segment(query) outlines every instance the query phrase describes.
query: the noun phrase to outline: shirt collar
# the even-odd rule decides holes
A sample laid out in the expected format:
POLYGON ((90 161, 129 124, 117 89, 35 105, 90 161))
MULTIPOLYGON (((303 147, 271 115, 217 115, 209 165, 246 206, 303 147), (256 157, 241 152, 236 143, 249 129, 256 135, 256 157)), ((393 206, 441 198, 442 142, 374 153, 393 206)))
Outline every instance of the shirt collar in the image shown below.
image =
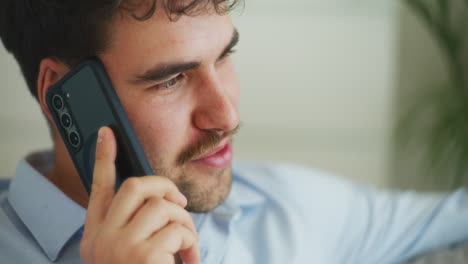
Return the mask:
POLYGON ((43 168, 52 165, 52 152, 44 152, 30 155, 24 160, 20 161, 16 171, 16 175, 11 182, 8 194, 8 200, 12 207, 36 240, 51 261, 56 261, 61 251, 65 245, 70 239, 84 224, 86 211, 82 207, 69 198, 45 177, 39 171, 43 168))
POLYGON ((265 196, 258 192, 253 183, 250 182, 246 179, 249 177, 248 170, 245 170, 242 163, 235 161, 234 160, 232 168, 232 184, 230 192, 226 200, 217 207, 208 213, 191 213, 194 223, 199 231, 205 219, 206 214, 210 214, 214 217, 224 220, 227 224, 240 218, 245 210, 252 209, 262 205, 265 201, 265 196))
MULTIPOLYGON (((41 172, 47 171, 52 164, 53 156, 51 152, 32 153, 17 166, 16 176, 12 180, 8 194, 8 199, 11 205, 51 261, 56 261, 65 244, 81 229, 85 222, 86 210, 72 200, 46 178, 41 172)), ((265 201, 265 197, 253 189, 245 174, 247 173, 234 164, 233 169, 233 182, 231 191, 225 202, 211 212, 215 216, 229 222, 240 217, 243 210, 258 206, 265 201)), ((201 226, 205 214, 191 214, 197 227, 201 226)))
MULTIPOLYGON (((226 200, 217 207, 208 213, 214 218, 218 219, 218 223, 222 222, 227 225, 233 221, 235 221, 242 217, 243 213, 248 210, 251 210, 263 205, 265 201, 265 196, 249 181, 247 179, 252 176, 243 167, 241 163, 235 162, 233 163, 232 178, 232 184, 230 192, 226 200)), ((199 227, 202 223, 206 214, 191 214, 197 227, 199 227)))
POLYGON ((265 194, 263 192, 252 180, 258 177, 257 171, 250 168, 248 163, 242 162, 234 161, 233 165, 232 180, 232 186, 231 191, 226 202, 227 205, 232 208, 238 207, 241 209, 249 209, 254 208, 260 206, 265 202, 266 198, 265 194))

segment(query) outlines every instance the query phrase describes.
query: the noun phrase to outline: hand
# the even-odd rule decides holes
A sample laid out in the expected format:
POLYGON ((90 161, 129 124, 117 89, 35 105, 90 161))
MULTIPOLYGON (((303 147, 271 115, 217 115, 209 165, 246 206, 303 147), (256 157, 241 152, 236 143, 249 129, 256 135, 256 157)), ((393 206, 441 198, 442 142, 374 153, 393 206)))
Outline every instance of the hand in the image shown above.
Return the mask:
POLYGON ((178 256, 187 264, 199 264, 198 235, 190 215, 184 208, 188 201, 178 190, 174 183, 165 177, 149 176, 128 178, 122 185, 116 194, 114 190, 115 176, 116 141, 111 129, 105 127, 100 129, 98 139, 92 189, 88 206, 83 238, 80 244, 80 255, 85 264, 105 264, 152 263, 156 264, 175 263, 178 256))

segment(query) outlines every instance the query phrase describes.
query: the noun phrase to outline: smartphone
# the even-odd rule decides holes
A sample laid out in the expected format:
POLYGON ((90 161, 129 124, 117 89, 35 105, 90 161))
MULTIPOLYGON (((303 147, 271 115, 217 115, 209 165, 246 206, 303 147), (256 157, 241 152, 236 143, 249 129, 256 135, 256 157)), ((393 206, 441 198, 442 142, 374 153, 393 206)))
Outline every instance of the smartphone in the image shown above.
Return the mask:
POLYGON ((46 97, 46 102, 58 130, 79 175, 89 195, 92 186, 96 143, 99 127, 108 126, 113 130, 117 141, 116 174, 116 185, 116 191, 127 177, 150 175, 154 174, 148 162, 108 76, 102 63, 96 58, 91 58, 81 63, 48 90, 46 97))

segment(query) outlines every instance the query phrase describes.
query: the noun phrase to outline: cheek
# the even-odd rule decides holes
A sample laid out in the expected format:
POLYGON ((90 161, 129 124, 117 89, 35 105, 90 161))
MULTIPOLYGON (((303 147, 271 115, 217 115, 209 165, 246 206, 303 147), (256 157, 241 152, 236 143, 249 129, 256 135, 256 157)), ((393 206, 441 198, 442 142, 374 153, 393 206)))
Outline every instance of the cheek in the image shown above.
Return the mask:
POLYGON ((134 103, 128 103, 126 107, 127 114, 138 138, 144 149, 147 155, 160 157, 163 152, 166 159, 170 156, 176 155, 185 144, 185 136, 188 129, 187 125, 190 124, 188 110, 180 105, 167 104, 151 97, 145 95, 145 99, 139 100, 134 103))

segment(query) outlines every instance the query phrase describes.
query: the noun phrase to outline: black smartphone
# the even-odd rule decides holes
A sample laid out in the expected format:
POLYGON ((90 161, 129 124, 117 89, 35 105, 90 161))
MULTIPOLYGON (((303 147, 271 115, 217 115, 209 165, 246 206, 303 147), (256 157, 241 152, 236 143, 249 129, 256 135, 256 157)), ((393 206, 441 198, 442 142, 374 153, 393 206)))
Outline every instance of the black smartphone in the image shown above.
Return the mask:
POLYGON ((53 117, 56 126, 62 138, 71 158, 88 193, 90 193, 92 185, 97 135, 99 128, 107 126, 113 130, 117 141, 116 174, 116 191, 127 177, 137 176, 152 175, 153 172, 140 145, 102 63, 96 58, 91 58, 81 63, 48 90, 46 97, 46 103, 53 117))

